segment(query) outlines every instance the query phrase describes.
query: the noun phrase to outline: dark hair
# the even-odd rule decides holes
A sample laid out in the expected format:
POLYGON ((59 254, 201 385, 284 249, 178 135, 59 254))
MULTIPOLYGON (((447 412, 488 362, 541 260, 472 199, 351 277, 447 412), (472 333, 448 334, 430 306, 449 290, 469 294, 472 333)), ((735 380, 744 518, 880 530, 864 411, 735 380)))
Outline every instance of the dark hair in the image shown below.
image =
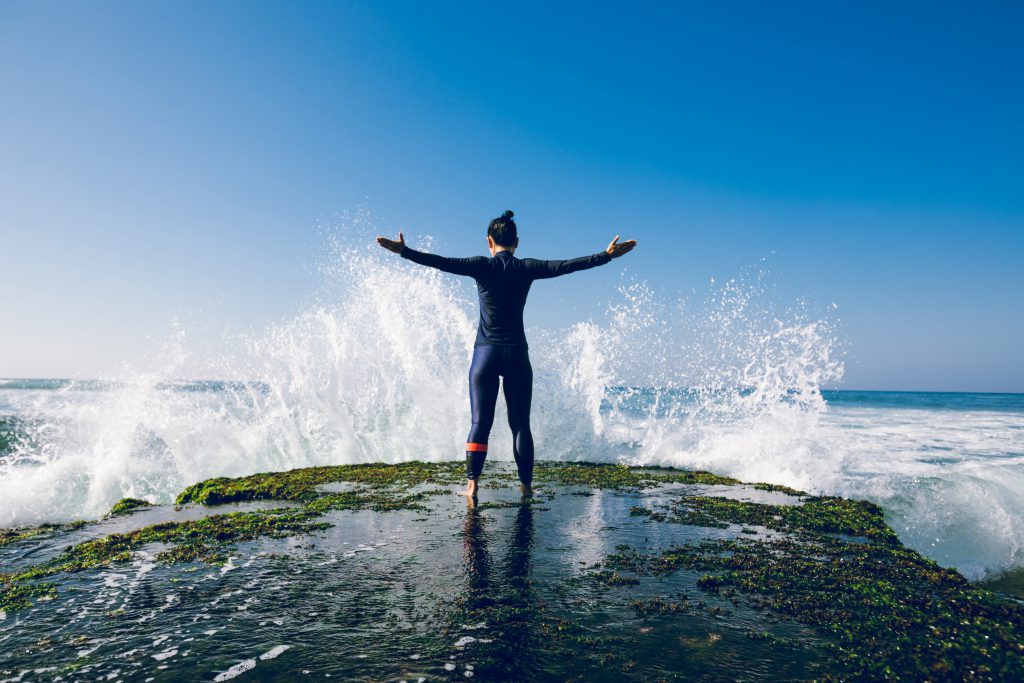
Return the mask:
POLYGON ((501 216, 492 220, 489 224, 487 234, 493 239, 495 243, 501 246, 508 247, 514 246, 517 239, 517 228, 513 219, 514 213, 510 210, 505 210, 501 216))

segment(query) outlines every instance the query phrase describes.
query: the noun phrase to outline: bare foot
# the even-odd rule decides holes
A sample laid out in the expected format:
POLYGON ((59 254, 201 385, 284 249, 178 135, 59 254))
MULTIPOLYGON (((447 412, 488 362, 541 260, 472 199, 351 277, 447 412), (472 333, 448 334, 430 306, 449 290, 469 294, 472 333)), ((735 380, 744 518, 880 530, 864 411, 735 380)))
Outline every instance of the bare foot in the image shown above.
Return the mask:
POLYGON ((532 486, 525 484, 521 484, 521 493, 523 497, 533 497, 533 491, 532 486))
POLYGON ((477 497, 478 493, 478 484, 477 480, 467 480, 467 487, 464 494, 467 498, 474 501, 477 497))

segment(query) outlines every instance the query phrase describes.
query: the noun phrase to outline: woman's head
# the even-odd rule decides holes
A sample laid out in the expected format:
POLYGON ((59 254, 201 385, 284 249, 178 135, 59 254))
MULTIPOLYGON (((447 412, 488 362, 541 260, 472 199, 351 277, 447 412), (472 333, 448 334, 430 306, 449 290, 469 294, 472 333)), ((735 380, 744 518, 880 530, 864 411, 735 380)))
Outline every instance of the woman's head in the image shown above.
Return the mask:
POLYGON ((487 233, 488 237, 492 239, 494 244, 503 247, 514 248, 518 242, 517 228, 513 219, 514 213, 510 210, 505 210, 501 216, 490 221, 487 233))

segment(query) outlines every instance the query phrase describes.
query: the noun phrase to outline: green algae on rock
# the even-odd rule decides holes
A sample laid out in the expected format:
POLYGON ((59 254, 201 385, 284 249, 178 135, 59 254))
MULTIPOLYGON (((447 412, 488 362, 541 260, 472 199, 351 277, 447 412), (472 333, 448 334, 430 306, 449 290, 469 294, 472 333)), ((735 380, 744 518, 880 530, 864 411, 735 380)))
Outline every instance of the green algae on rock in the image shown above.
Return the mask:
MULTIPOLYGON (((708 593, 720 594, 738 603, 737 594, 744 594, 754 609, 772 608, 785 617, 820 629, 832 637, 839 654, 838 662, 848 673, 836 680, 882 680, 893 679, 936 680, 1018 680, 1024 673, 1024 611, 1018 603, 970 585, 958 572, 946 569, 902 545, 890 533, 863 534, 876 540, 846 540, 803 530, 832 531, 831 524, 806 524, 806 517, 796 517, 788 529, 793 535, 767 540, 755 539, 705 540, 653 554, 622 548, 605 560, 604 568, 594 574, 595 580, 614 585, 606 579, 625 571, 639 575, 667 575, 683 569, 702 573, 695 586, 708 593)), ((637 607, 643 613, 664 608, 663 600, 637 607)), ((781 520, 788 506, 774 506, 781 520)))
POLYGON ((461 481, 462 465, 453 463, 425 463, 417 461, 397 464, 369 464, 311 467, 276 473, 262 473, 232 479, 221 477, 200 482, 185 489, 177 498, 177 504, 196 503, 210 505, 257 500, 277 500, 303 503, 306 509, 318 513, 334 510, 359 510, 368 509, 380 512, 395 510, 424 510, 422 501, 431 496, 451 493, 449 488, 435 488, 409 493, 414 487, 427 484, 451 486, 461 481), (324 491, 323 486, 338 483, 356 484, 350 491, 324 491))
MULTIPOLYGON (((211 505, 233 502, 271 499, 304 503, 302 507, 221 514, 190 521, 157 524, 124 534, 114 534, 73 546, 53 560, 15 574, 0 574, 4 589, 0 596, 0 609, 14 609, 28 606, 27 599, 38 593, 25 582, 65 572, 73 572, 130 560, 134 551, 149 543, 164 543, 173 546, 157 553, 156 559, 162 562, 185 562, 197 560, 215 563, 223 561, 231 545, 260 538, 282 538, 328 528, 330 524, 310 520, 332 510, 371 510, 379 512, 398 510, 426 510, 421 501, 428 497, 449 492, 448 489, 435 488, 412 493, 402 493, 422 484, 449 484, 460 481, 462 466, 457 464, 412 462, 393 465, 378 464, 304 468, 280 473, 263 473, 234 479, 216 478, 190 486, 177 497, 178 504, 193 502, 211 505), (339 482, 360 484, 350 491, 324 492, 318 487, 339 482)), ((38 529, 4 530, 1 545, 33 537, 59 527, 42 527, 38 529)), ((124 499, 113 507, 111 515, 151 504, 137 499, 124 499)))
MULTIPOLYGON (((464 482, 464 469, 461 463, 427 463, 416 461, 396 464, 380 463, 303 468, 284 472, 261 473, 237 478, 220 477, 203 481, 188 487, 177 497, 176 504, 196 503, 210 505, 253 500, 284 500, 308 503, 324 496, 319 487, 330 483, 347 482, 361 485, 370 489, 395 488, 408 489, 421 484, 454 485, 464 482)), ((535 471, 535 481, 609 489, 645 489, 667 484, 737 485, 740 481, 706 472, 677 470, 665 468, 643 468, 608 464, 538 462, 535 471)), ((512 480, 513 475, 507 472, 488 473, 488 481, 512 480)))
POLYGON ((632 467, 624 465, 599 464, 582 462, 576 463, 561 463, 548 462, 539 463, 534 473, 535 481, 584 486, 605 489, 643 489, 668 484, 736 485, 743 483, 738 480, 701 471, 676 470, 667 468, 652 468, 632 467))
POLYGON ((148 526, 125 534, 113 534, 72 546, 53 560, 13 576, 14 580, 32 577, 47 576, 63 572, 76 572, 129 559, 134 550, 151 543, 171 544, 172 548, 157 553, 157 559, 175 561, 219 558, 230 544, 261 537, 282 538, 328 528, 327 524, 310 522, 316 514, 303 510, 284 509, 228 513, 180 522, 168 522, 148 526))
POLYGON ((114 515, 120 514, 132 510, 144 507, 151 507, 153 504, 145 500, 133 498, 123 498, 112 507, 109 514, 114 515))
POLYGON ((34 528, 26 528, 0 529, 0 547, 38 536, 50 532, 54 527, 36 527, 34 528))
MULTIPOLYGON (((615 465, 537 464, 538 497, 523 501, 505 484, 516 481, 512 468, 493 462, 483 503, 468 510, 454 487, 463 481, 461 463, 322 467, 203 481, 181 492, 179 504, 279 500, 289 507, 223 514, 189 508, 181 515, 209 514, 198 520, 167 522, 77 543, 56 555, 36 555, 32 539, 3 552, 53 558, 0 576, 0 609, 14 610, 57 597, 57 575, 116 565, 147 548, 162 565, 145 574, 145 590, 129 589, 97 610, 87 632, 114 634, 108 654, 143 646, 176 619, 186 633, 207 608, 238 593, 239 605, 223 604, 221 615, 247 615, 251 629, 287 610, 292 621, 268 622, 294 628, 293 639, 330 633, 303 655, 313 662, 340 633, 381 626, 336 662, 342 671, 377 657, 377 668, 364 670, 367 680, 415 679, 411 670, 431 659, 430 680, 465 676, 449 668, 453 659, 473 663, 481 680, 550 680, 549 666, 558 667, 558 680, 668 680, 749 678, 799 680, 1019 680, 1024 668, 1021 606, 968 583, 963 577, 902 546, 874 504, 814 495, 766 484, 752 487, 793 497, 776 505, 713 497, 711 486, 730 496, 749 496, 751 486, 712 474, 615 465), (175 562, 226 562, 238 543, 313 533, 333 524, 337 530, 287 556, 277 548, 251 548, 252 558, 229 571, 197 572, 198 566, 167 568, 175 562), (150 627, 138 618, 149 613, 163 590, 179 602, 150 627), (346 528, 342 519, 361 510, 359 522, 346 528), (417 653, 400 664, 392 663, 398 651, 417 653), (381 637, 401 645, 375 648, 381 637)), ((180 661, 152 648, 139 655, 133 675, 153 674, 154 661, 169 662, 175 675, 210 679, 217 671, 193 670, 197 657, 180 661)), ((91 604, 97 592, 118 590, 110 576, 82 581, 63 576, 78 605, 91 604)), ((39 606, 22 637, 27 648, 49 634, 38 623, 62 624, 61 606, 39 606)), ((203 656, 224 657, 214 637, 194 640, 203 656)), ((41 530, 44 543, 57 552, 61 537, 41 530)), ((97 679, 103 667, 92 661, 81 669, 97 679)), ((55 665, 80 666, 73 651, 55 665)), ((104 521, 122 530, 135 519, 104 521)), ((135 577, 132 568, 112 572, 135 577)))
POLYGON ((806 492, 783 485, 760 482, 752 485, 755 489, 771 492, 780 492, 791 496, 800 497, 809 495, 806 492))
POLYGON ((424 483, 453 484, 462 480, 463 465, 456 463, 427 463, 415 461, 401 464, 385 464, 381 463, 303 468, 284 472, 261 473, 239 478, 216 478, 197 483, 185 489, 177 498, 176 503, 183 504, 192 502, 208 505, 242 501, 267 499, 306 502, 323 495, 316 489, 325 484, 340 482, 351 482, 374 488, 397 486, 407 488, 424 483))
POLYGON ((810 497, 798 505, 773 505, 706 496, 688 496, 677 500, 668 517, 668 521, 694 526, 725 528, 732 524, 757 525, 780 531, 812 531, 842 534, 890 543, 899 543, 896 534, 885 522, 882 509, 871 502, 833 497, 810 497))
POLYGON ((56 595, 56 588, 53 583, 43 582, 37 582, 27 583, 14 580, 12 576, 7 574, 0 574, 0 611, 27 608, 32 604, 29 599, 51 598, 56 595))
POLYGON ((184 562, 198 560, 215 563, 223 561, 232 544, 262 537, 281 538, 308 533, 330 527, 326 523, 310 521, 316 514, 308 511, 287 509, 230 513, 181 522, 169 522, 148 526, 129 533, 109 535, 72 546, 53 559, 17 573, 0 575, 3 590, 0 594, 0 609, 14 609, 28 606, 27 597, 43 594, 50 595, 54 592, 52 584, 32 584, 35 580, 66 572, 76 572, 130 560, 134 551, 150 543, 170 544, 170 548, 157 552, 156 559, 163 562, 184 562))
POLYGON ((38 527, 0 528, 0 547, 62 531, 67 531, 77 529, 87 524, 86 520, 77 520, 63 524, 45 524, 38 527))

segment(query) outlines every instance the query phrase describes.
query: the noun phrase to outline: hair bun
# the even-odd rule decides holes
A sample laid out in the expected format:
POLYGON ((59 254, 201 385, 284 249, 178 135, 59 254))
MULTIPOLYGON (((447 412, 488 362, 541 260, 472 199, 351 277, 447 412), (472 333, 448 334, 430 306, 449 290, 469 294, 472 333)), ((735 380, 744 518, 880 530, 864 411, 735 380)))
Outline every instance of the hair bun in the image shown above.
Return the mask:
POLYGON ((509 219, 513 218, 514 214, 512 210, 505 210, 500 218, 505 219, 509 219))

